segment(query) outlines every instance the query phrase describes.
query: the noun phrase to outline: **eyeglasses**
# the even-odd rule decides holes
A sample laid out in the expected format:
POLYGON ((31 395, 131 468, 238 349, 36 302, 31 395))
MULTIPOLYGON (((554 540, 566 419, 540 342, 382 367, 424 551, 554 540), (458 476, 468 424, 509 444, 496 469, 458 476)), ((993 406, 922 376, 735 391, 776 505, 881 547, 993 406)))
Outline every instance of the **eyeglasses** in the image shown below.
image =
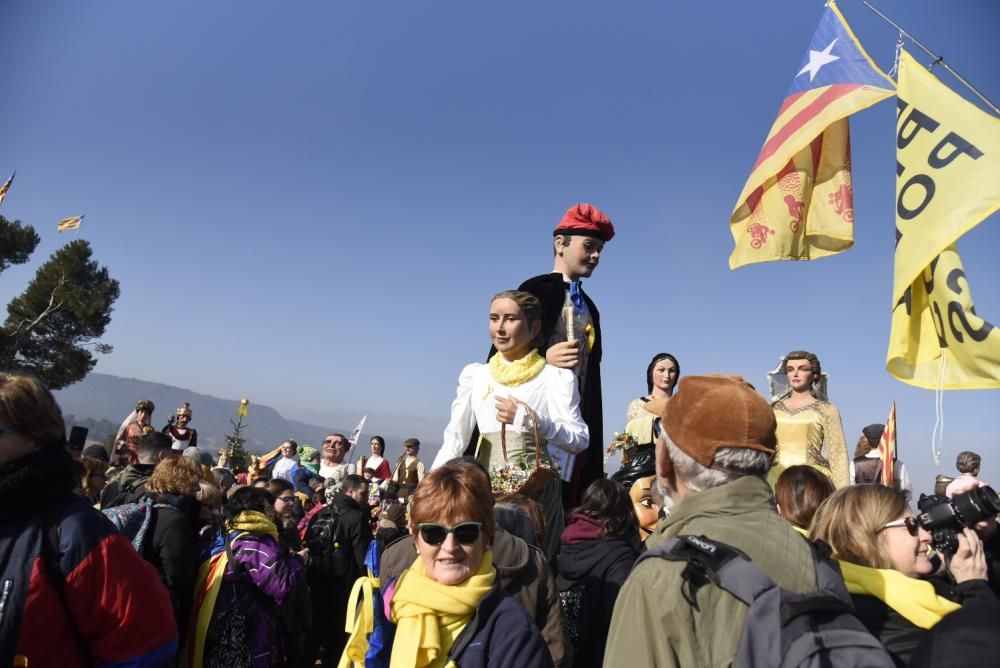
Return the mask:
POLYGON ((293 495, 288 495, 290 496, 281 496, 277 497, 278 499, 279 500, 285 503, 294 503, 296 499, 297 498, 293 495))
POLYGON ((436 546, 443 544, 449 533, 454 535, 456 541, 463 545, 471 545, 479 539, 482 529, 482 522, 474 522, 470 521, 457 524, 451 527, 432 523, 422 523, 417 526, 422 540, 429 545, 436 546))
POLYGON ((890 522, 884 525, 880 530, 888 528, 901 527, 905 527, 911 536, 917 536, 920 528, 920 524, 916 517, 908 517, 890 522))

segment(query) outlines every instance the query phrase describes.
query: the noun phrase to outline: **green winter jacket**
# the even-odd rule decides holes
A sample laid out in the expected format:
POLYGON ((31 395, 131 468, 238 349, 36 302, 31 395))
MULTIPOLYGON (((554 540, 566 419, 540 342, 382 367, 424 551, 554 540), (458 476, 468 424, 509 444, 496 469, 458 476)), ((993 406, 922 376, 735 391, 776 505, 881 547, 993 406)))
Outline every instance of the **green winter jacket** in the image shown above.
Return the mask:
MULTIPOLYGON (((683 563, 652 558, 642 561, 632 572, 619 594, 615 607, 604 659, 604 667, 681 666, 688 668, 730 666, 735 656, 747 607, 727 592, 711 584, 698 588, 696 596, 697 610, 687 602, 681 592, 683 563)), ((741 550, 781 587, 800 593, 816 590, 815 568, 809 545, 787 522, 777 515, 771 488, 762 477, 747 476, 719 487, 686 495, 646 542, 649 548, 677 535, 703 535, 741 550)))

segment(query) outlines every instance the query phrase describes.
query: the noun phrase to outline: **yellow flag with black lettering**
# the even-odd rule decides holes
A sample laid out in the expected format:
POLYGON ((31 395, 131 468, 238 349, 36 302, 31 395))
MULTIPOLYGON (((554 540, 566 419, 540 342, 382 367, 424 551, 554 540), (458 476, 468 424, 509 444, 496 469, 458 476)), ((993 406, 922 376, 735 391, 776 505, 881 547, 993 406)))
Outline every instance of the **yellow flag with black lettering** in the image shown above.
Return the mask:
POLYGON ((1000 120, 980 110, 942 84, 904 50, 901 54, 898 77, 896 239, 892 321, 886 369, 902 382, 930 389, 983 389, 1000 387, 1000 331, 976 314, 969 285, 954 242, 966 232, 1000 208, 1000 120))

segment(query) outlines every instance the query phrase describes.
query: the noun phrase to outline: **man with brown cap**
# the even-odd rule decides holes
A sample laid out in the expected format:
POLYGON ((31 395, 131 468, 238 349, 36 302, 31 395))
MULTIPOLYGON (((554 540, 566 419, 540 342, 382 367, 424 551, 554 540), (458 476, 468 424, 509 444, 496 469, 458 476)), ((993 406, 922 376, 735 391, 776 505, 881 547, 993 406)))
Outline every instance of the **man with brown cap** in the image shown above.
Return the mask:
MULTIPOLYGON (((566 503, 575 506, 588 483, 604 476, 603 463, 603 423, 600 366, 602 351, 600 315, 594 302, 582 289, 581 280, 590 277, 598 265, 603 247, 614 235, 614 227, 607 215, 591 204, 581 203, 569 208, 553 232, 553 247, 554 261, 552 272, 531 278, 523 282, 518 289, 535 295, 542 303, 542 312, 539 354, 544 355, 549 364, 574 371, 578 381, 581 414, 589 429, 589 444, 587 450, 576 456, 554 449, 549 452, 557 461, 564 481, 571 482, 566 503)), ((490 357, 497 351, 491 348, 490 357)))
MULTIPOLYGON (((703 536, 741 551, 780 587, 803 594, 817 590, 814 562, 809 544, 777 515, 774 499, 766 479, 775 445, 775 417, 769 405, 744 379, 734 376, 714 375, 682 378, 677 392, 663 409, 661 435, 657 445, 657 483, 676 504, 646 543, 650 548, 677 535, 703 536)), ((685 562, 651 558, 638 563, 617 598, 604 660, 604 666, 704 666, 731 665, 736 653, 748 607, 723 589, 710 584, 697 588, 694 606, 683 596, 690 590, 683 575, 685 562)))

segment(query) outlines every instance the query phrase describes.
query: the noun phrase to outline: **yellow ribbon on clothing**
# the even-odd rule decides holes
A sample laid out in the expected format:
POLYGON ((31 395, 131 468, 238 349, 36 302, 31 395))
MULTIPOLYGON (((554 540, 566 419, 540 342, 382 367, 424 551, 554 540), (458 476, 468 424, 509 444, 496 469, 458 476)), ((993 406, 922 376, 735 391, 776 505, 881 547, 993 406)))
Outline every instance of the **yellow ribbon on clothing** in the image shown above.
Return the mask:
POLYGON ((338 664, 339 668, 351 668, 355 666, 365 667, 365 659, 369 646, 367 638, 374 630, 375 613, 373 607, 381 602, 375 599, 375 589, 380 587, 380 579, 373 576, 370 569, 367 576, 362 576, 355 581, 349 598, 345 631, 350 634, 348 642, 338 664))

